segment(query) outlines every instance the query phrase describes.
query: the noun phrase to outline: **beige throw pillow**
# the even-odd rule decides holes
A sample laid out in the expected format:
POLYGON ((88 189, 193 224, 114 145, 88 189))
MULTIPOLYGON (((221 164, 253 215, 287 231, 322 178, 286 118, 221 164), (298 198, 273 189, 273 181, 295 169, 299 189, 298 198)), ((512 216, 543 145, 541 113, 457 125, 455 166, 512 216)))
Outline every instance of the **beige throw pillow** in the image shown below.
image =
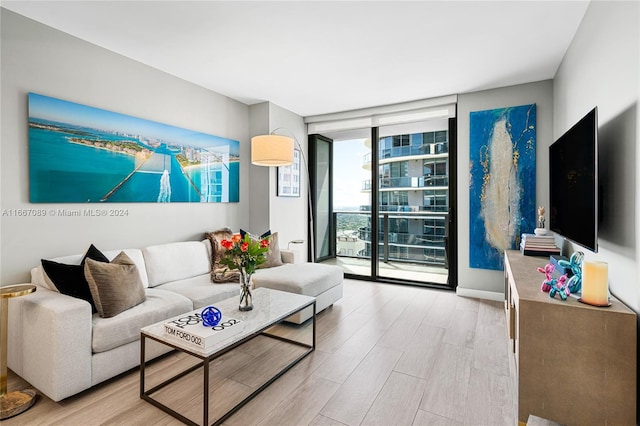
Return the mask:
POLYGON ((267 268, 284 265, 283 264, 280 251, 278 241, 278 232, 271 233, 270 230, 261 236, 254 234, 241 230, 241 235, 248 234, 251 240, 255 242, 259 242, 264 238, 268 238, 269 244, 269 249, 266 255, 265 262, 257 267, 259 269, 263 268, 267 268))
POLYGON ((135 263, 122 251, 109 263, 100 262, 87 258, 84 267, 85 276, 98 312, 101 317, 108 318, 115 316, 124 311, 145 301, 146 297, 141 279, 135 263))
POLYGON ((278 240, 278 233, 276 232, 271 234, 269 238, 269 249, 266 255, 266 261, 258 268, 268 268, 283 265, 280 252, 278 240))
MULTIPOLYGON (((258 269, 265 268, 270 268, 274 266, 282 266, 282 257, 280 253, 280 248, 278 244, 278 232, 271 233, 271 231, 266 231, 268 232, 260 236, 255 234, 249 233, 249 238, 251 238, 251 241, 260 241, 265 238, 269 238, 269 251, 266 252, 264 264, 258 265, 258 269)), ((240 236, 243 232, 247 233, 247 232, 240 230, 240 236)))

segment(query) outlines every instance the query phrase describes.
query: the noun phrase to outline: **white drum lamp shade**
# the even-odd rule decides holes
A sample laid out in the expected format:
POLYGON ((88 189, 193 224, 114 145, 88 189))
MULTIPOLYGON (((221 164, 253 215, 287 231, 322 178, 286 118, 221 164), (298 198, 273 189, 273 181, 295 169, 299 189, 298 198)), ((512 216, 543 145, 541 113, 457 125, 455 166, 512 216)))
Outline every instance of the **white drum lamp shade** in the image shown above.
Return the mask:
POLYGON ((293 163, 294 147, 294 140, 290 137, 272 134, 270 135, 264 135, 256 136, 251 139, 251 160, 252 164, 260 166, 285 166, 293 163))

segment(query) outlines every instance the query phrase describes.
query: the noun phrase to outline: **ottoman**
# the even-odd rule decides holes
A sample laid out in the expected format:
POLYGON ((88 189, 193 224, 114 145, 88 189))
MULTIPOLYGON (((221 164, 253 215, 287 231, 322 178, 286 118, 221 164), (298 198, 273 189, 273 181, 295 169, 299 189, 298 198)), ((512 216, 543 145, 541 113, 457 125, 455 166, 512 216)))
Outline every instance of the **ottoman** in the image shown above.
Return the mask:
MULTIPOLYGON (((254 287, 263 287, 316 297, 316 312, 318 313, 330 306, 343 296, 343 280, 344 274, 342 268, 334 265, 328 265, 313 263, 304 263, 290 264, 286 263, 281 266, 259 269, 253 276, 254 287)), ((287 319, 287 321, 300 324, 312 317, 313 309, 310 307, 287 319)))

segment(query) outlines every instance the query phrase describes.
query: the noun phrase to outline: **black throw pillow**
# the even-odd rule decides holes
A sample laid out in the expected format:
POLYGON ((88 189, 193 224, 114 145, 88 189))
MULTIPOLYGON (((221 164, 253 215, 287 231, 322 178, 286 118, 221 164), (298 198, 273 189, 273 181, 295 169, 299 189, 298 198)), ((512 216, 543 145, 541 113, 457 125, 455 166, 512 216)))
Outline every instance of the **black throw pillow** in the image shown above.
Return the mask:
POLYGON ((84 268, 85 260, 89 258, 100 262, 109 263, 109 259, 92 244, 87 251, 82 260, 80 265, 74 265, 64 264, 44 259, 41 260, 44 271, 60 293, 85 300, 90 303, 92 309, 92 313, 96 313, 97 309, 84 273, 84 268))
POLYGON ((271 235, 271 230, 266 230, 263 234, 259 235, 250 233, 251 232, 246 231, 241 228, 240 231, 241 238, 244 240, 246 234, 250 234, 250 238, 258 240, 263 239, 271 235))

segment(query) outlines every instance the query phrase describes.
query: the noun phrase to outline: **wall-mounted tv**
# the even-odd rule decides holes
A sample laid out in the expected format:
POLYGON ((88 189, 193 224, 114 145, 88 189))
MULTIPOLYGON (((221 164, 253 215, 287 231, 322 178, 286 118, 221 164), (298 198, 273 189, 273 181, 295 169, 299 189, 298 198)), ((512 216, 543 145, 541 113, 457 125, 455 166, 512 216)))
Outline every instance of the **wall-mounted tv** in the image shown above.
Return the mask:
POLYGON ((597 106, 549 147, 550 193, 550 229, 565 238, 593 252, 597 252, 598 246, 598 128, 597 106))

